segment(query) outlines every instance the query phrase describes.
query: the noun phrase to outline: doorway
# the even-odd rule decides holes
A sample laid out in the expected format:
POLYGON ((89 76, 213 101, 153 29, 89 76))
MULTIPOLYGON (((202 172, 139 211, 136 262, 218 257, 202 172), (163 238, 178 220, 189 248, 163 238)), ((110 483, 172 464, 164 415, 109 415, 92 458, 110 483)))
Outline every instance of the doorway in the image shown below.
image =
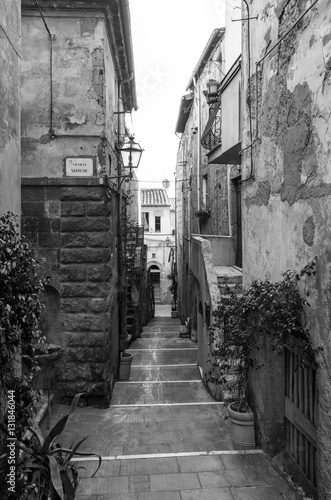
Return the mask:
POLYGON ((151 280, 154 291, 154 295, 155 303, 161 303, 161 291, 160 287, 161 275, 159 267, 156 265, 152 265, 151 267, 150 265, 151 280))
POLYGON ((235 189, 236 211, 236 217, 237 237, 236 254, 235 265, 240 268, 242 268, 242 220, 241 197, 241 180, 237 179, 234 183, 235 189))

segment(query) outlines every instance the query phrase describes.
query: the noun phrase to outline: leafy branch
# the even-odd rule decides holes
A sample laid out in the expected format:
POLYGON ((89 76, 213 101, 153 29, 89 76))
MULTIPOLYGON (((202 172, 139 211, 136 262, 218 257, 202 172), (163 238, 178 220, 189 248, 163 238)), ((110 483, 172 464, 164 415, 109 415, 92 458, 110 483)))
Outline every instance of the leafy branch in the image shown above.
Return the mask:
POLYGON ((300 294, 298 283, 303 276, 315 274, 315 262, 311 262, 299 273, 289 271, 285 272, 281 281, 275 282, 256 280, 244 291, 233 289, 226 285, 222 298, 213 314, 213 325, 210 331, 210 339, 211 351, 208 358, 208 366, 206 377, 208 381, 221 385, 231 401, 236 400, 238 411, 244 411, 247 407, 247 393, 248 383, 253 370, 261 369, 263 365, 256 362, 255 353, 265 346, 277 355, 282 354, 283 350, 288 344, 288 335, 294 336, 299 340, 300 350, 299 354, 312 355, 311 342, 309 332, 306 327, 306 321, 304 309, 308 303, 300 294))

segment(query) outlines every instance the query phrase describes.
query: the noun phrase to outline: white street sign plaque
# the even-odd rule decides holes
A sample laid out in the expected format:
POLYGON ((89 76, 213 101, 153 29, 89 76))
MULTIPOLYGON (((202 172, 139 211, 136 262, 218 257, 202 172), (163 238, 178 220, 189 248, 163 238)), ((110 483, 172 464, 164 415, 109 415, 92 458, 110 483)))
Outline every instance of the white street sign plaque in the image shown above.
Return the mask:
POLYGON ((93 157, 65 157, 65 175, 75 177, 92 177, 94 172, 93 171, 93 157))

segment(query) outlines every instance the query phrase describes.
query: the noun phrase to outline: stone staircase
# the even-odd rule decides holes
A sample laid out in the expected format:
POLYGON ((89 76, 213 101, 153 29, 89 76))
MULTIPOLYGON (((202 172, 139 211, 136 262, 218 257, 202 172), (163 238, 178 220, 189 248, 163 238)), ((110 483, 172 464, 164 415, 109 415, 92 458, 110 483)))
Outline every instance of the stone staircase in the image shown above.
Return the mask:
POLYGON ((225 294, 227 287, 235 293, 241 293, 242 289, 242 270, 235 266, 214 266, 215 274, 216 272, 217 280, 218 284, 221 295, 225 294))

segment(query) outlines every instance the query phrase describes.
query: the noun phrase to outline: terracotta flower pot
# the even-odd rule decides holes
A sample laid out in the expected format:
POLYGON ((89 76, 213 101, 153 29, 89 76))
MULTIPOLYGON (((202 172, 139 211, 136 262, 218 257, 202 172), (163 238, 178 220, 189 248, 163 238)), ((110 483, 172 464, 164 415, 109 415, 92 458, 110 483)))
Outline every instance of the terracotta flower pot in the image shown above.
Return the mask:
POLYGON ((231 437, 234 449, 236 450, 255 449, 255 441, 254 418, 254 414, 249 407, 248 412, 238 412, 233 409, 233 405, 236 403, 231 403, 228 408, 228 413, 230 418, 231 424, 231 437))
POLYGON ((129 353, 123 353, 121 354, 120 365, 119 376, 119 380, 126 380, 130 378, 131 362, 132 364, 133 355, 129 353))

